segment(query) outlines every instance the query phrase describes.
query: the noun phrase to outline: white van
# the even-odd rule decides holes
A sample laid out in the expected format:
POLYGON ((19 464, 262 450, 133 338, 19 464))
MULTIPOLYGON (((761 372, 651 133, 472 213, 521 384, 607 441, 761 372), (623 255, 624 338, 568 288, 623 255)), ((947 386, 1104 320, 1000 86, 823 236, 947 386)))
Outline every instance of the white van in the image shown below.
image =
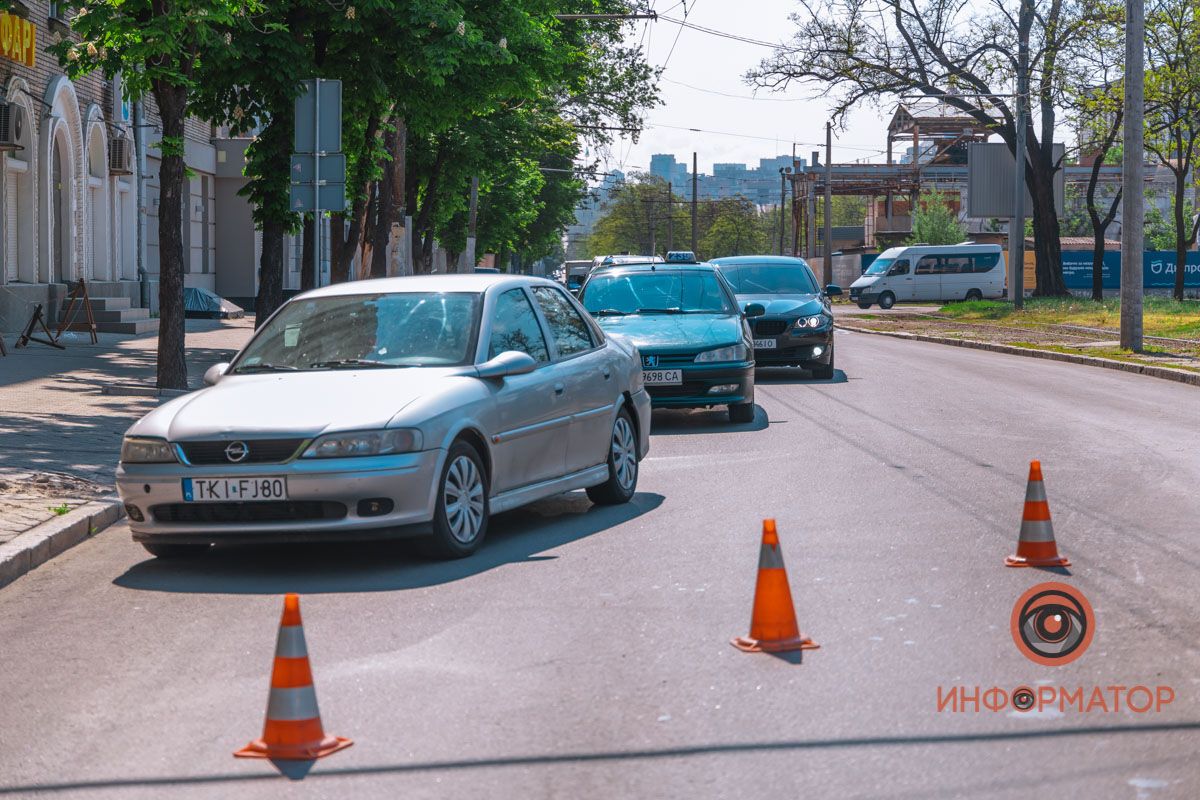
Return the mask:
POLYGON ((875 303, 886 309, 901 301, 934 301, 996 299, 1005 296, 1006 264, 1000 245, 965 244, 948 246, 919 245, 891 248, 883 252, 851 286, 849 292, 850 300, 865 310, 875 303))

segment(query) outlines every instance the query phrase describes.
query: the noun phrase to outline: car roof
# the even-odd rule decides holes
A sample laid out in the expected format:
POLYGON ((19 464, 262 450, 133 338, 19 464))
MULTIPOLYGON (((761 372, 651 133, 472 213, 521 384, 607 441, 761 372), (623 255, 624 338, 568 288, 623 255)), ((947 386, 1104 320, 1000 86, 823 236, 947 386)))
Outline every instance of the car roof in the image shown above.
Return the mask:
POLYGON ((481 293, 493 288, 500 290, 528 285, 561 286, 557 282, 532 276, 501 273, 472 273, 461 274, 443 274, 396 277, 343 282, 312 290, 301 295, 305 298, 367 294, 417 292, 470 292, 481 293))
POLYGON ((773 255, 739 255, 712 259, 711 263, 718 266, 726 265, 755 264, 804 265, 808 264, 804 259, 797 257, 773 255))
POLYGON ((705 272, 716 272, 715 266, 707 262, 696 262, 692 263, 682 262, 669 263, 657 262, 655 263, 635 263, 604 265, 599 266, 593 269, 589 276, 596 276, 604 274, 639 272, 671 272, 682 271, 705 272))

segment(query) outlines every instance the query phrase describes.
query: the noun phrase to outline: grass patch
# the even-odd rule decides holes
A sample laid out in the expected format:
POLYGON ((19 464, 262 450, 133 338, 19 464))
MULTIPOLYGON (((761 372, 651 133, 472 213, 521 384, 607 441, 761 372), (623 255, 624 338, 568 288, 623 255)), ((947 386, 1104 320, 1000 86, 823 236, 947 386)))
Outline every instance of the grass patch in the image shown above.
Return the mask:
POLYGON ((57 506, 48 507, 49 511, 58 516, 66 515, 72 508, 65 502, 57 506))
MULTIPOLYGON (((1097 328, 1118 329, 1120 324, 1120 298, 1112 297, 1099 302, 1081 298, 1030 298, 1022 311, 1016 311, 1010 303, 1001 301, 973 301, 952 303, 941 307, 940 313, 957 320, 968 322, 973 320, 993 322, 1019 327, 1052 324, 1074 325, 1097 328)), ((1146 335, 1190 339, 1200 338, 1200 302, 1186 300, 1182 302, 1160 297, 1145 297, 1143 303, 1143 327, 1146 335)))

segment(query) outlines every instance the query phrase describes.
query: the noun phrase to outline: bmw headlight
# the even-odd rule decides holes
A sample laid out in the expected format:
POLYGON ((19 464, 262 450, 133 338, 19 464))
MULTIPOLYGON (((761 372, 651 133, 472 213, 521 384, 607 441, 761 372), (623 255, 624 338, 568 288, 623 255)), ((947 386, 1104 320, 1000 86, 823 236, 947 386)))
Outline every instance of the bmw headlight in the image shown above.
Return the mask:
POLYGON ((738 344, 702 352, 695 357, 695 363, 729 362, 746 360, 747 354, 747 350, 744 344, 738 344))
POLYGON ((421 450, 422 440, 420 431, 409 429, 345 432, 325 435, 316 439, 302 454, 302 458, 335 458, 382 455, 412 452, 421 450))
POLYGON ((177 462, 177 457, 173 448, 165 439, 142 437, 124 437, 121 450, 120 461, 127 464, 144 463, 168 463, 177 462))
POLYGON ((815 316, 801 317, 794 322, 794 327, 798 329, 811 328, 815 329, 823 326, 826 322, 826 317, 823 315, 813 315, 815 316))

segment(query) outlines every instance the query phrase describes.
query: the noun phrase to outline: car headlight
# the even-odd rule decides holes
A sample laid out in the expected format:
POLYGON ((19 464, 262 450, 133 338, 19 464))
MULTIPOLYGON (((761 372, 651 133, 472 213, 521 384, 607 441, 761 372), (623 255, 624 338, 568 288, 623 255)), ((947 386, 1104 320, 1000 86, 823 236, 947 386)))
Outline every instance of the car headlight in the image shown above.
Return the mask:
POLYGON ((165 439, 141 437, 124 437, 121 448, 120 461, 127 464, 142 463, 166 463, 177 462, 177 458, 173 447, 165 439))
POLYGON ((702 352, 695 357, 695 363, 703 363, 737 361, 742 361, 746 359, 747 354, 747 350, 744 344, 738 344, 702 352))
POLYGON ((826 319, 824 315, 814 315, 816 316, 801 317, 794 322, 794 327, 798 329, 809 328, 818 328, 826 324, 826 319))
POLYGON ((412 452, 420 450, 422 445, 422 439, 419 431, 410 429, 397 429, 393 430, 362 431, 327 434, 316 439, 302 454, 302 458, 335 458, 382 455, 412 452))

